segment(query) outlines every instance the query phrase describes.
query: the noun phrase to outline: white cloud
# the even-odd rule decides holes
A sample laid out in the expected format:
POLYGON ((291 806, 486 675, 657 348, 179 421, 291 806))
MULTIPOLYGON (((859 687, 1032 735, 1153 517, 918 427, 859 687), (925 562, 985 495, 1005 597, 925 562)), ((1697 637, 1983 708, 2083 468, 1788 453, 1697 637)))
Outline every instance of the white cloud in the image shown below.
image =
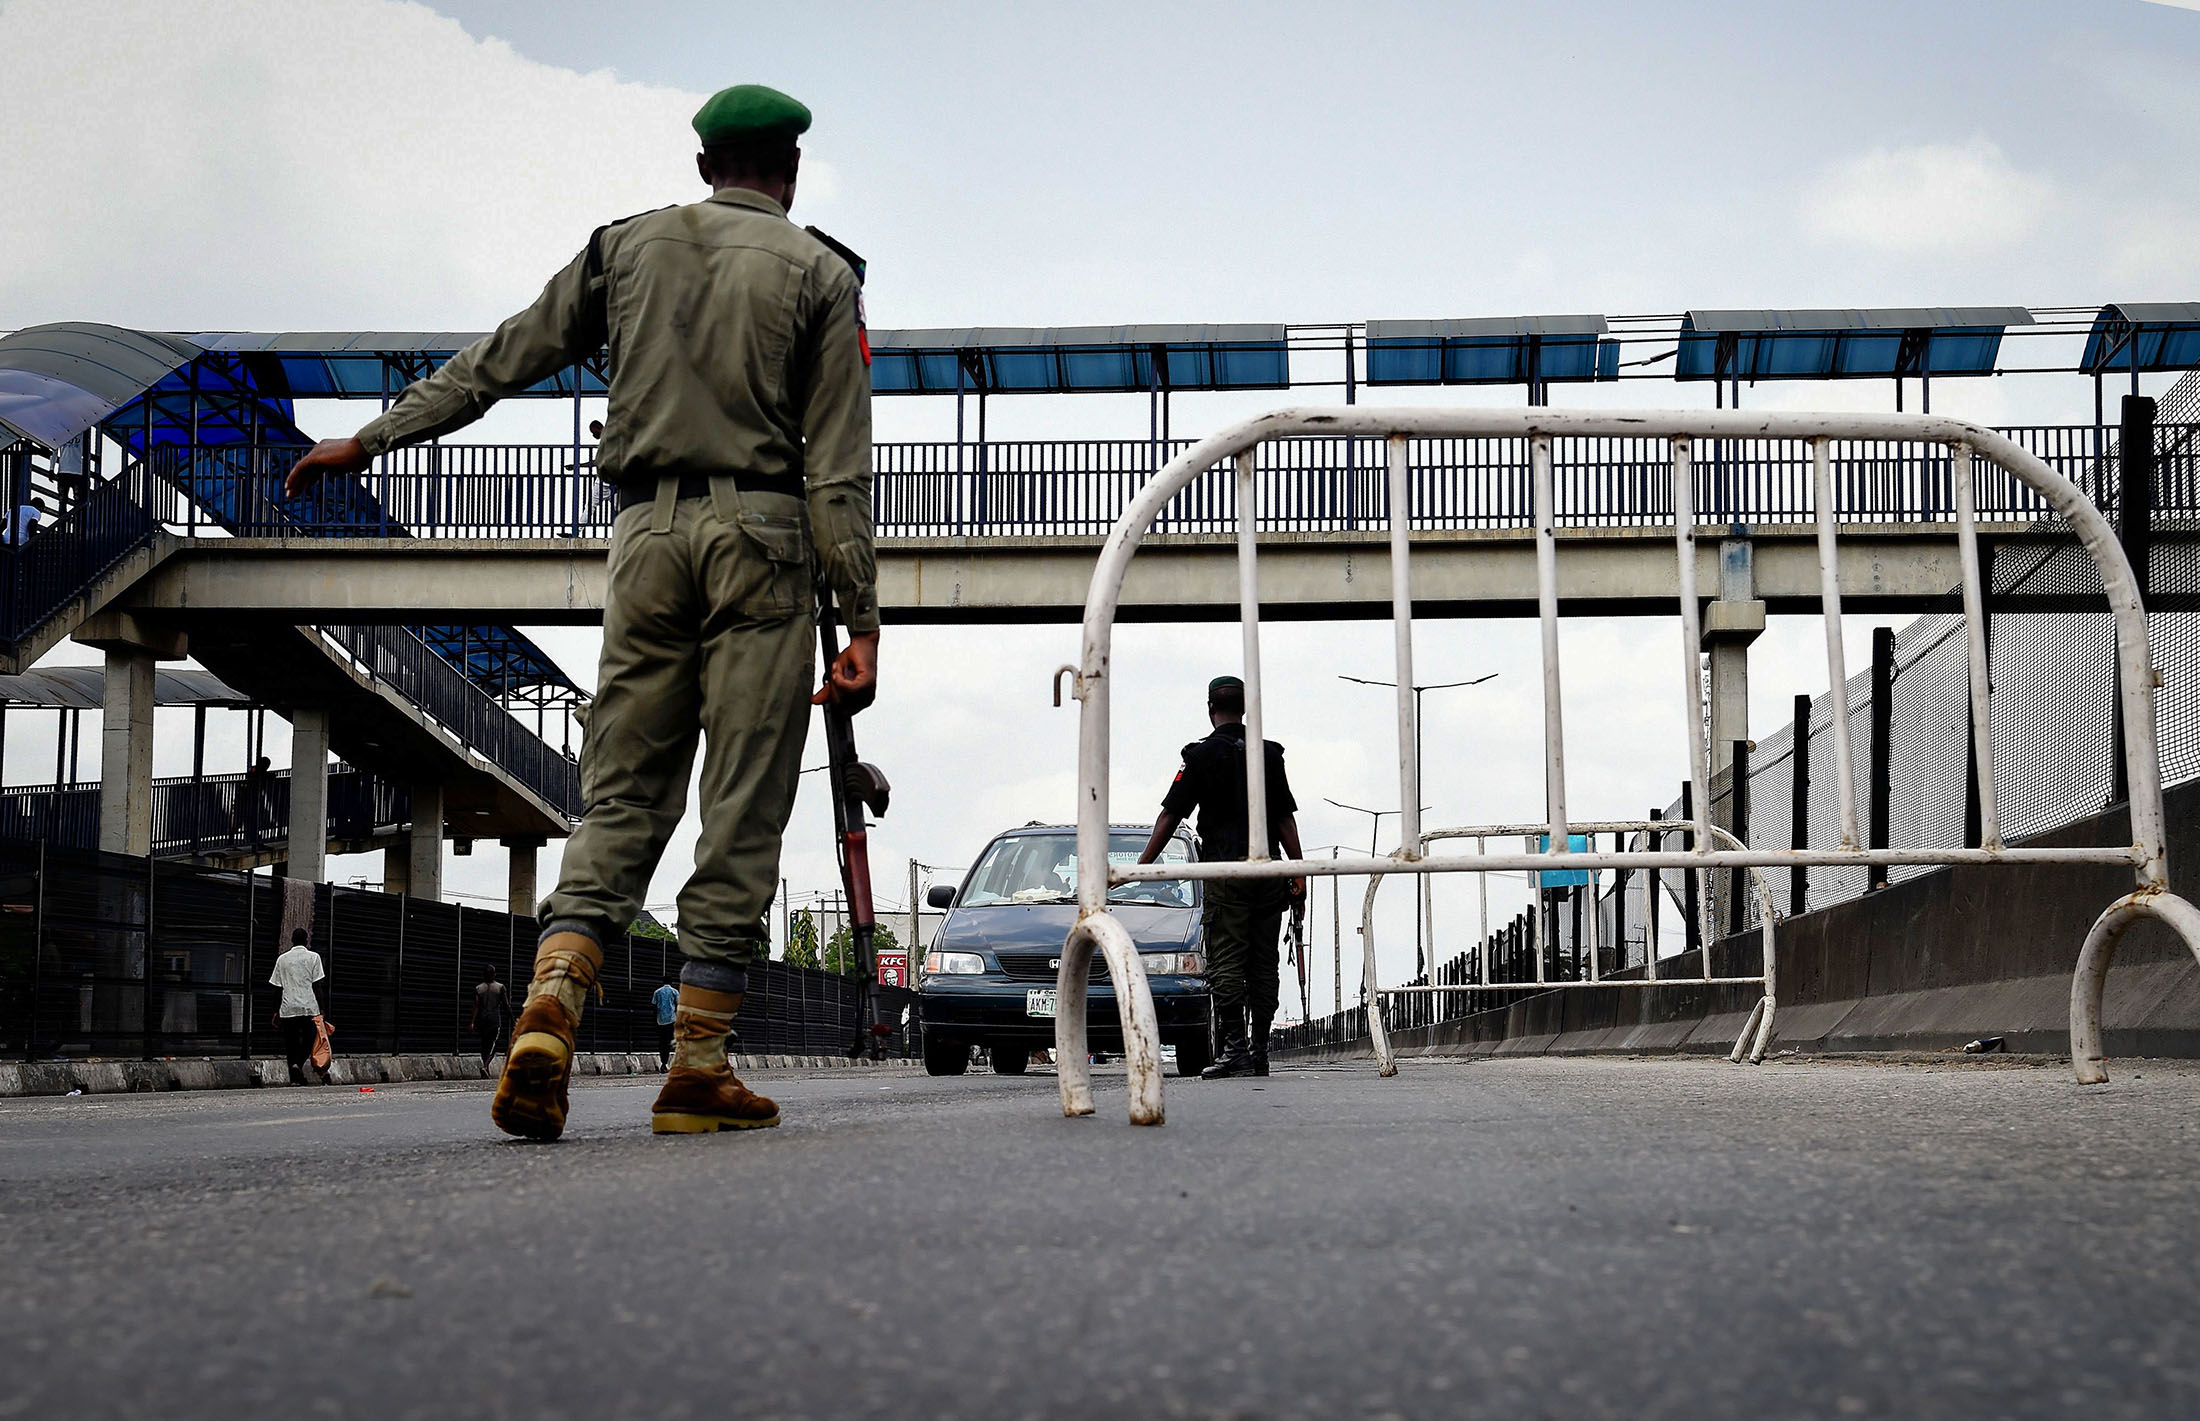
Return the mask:
MULTIPOLYGON (((0 90, 0 252, 0 328, 70 317, 167 328, 475 328, 523 306, 604 220, 703 195, 691 166, 693 93, 535 63, 417 4, 348 0, 305 6, 286 0, 195 0, 151 6, 115 0, 19 0, 0 9, 0 54, 9 55, 10 79, 0 90)), ((830 192, 830 174, 814 165, 804 174, 807 200, 830 192)))
POLYGON ((2057 188, 2049 178, 2017 169, 1995 143, 1981 137, 1962 145, 1934 144, 1895 149, 1879 148, 1849 159, 1820 174, 1803 194, 1801 216, 1804 229, 1816 239, 1898 254, 1949 255, 2012 246, 2033 234, 2058 206, 2057 188))

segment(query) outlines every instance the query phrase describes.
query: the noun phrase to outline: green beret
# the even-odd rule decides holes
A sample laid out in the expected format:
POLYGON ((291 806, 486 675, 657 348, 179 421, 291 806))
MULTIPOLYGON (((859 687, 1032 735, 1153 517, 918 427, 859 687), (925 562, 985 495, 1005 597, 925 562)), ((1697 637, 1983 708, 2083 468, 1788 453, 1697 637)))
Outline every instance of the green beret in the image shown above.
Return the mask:
POLYGON ((1242 691, 1244 684, 1240 678, 1232 675, 1224 675, 1213 678, 1208 685, 1208 692, 1211 698, 1217 691, 1227 689, 1234 689, 1242 691))
POLYGON ((694 115, 693 126, 704 147, 775 136, 793 137, 808 131, 813 117, 807 107, 784 93, 762 85, 746 84, 726 88, 713 95, 694 115))

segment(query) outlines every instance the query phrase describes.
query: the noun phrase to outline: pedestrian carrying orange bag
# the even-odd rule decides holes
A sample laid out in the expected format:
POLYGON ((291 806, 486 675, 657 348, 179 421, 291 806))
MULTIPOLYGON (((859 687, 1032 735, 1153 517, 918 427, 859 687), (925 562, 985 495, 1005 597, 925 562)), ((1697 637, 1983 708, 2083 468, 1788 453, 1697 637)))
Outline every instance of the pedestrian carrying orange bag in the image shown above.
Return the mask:
POLYGON ((316 1014, 314 1018, 316 1037, 310 1053, 310 1059, 315 1068, 324 1072, 329 1068, 332 1058, 332 1048, 331 1041, 333 1029, 323 1016, 316 1014))

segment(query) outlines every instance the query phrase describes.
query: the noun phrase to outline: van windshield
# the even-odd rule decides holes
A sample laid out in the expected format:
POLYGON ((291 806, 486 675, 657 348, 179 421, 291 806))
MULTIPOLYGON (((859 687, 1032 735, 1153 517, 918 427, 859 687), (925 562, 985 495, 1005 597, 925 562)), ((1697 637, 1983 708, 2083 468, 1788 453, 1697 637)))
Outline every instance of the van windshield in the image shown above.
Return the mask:
MULTIPOLYGON (((969 875, 959 905, 965 907, 1022 904, 1073 903, 1078 886, 1075 833, 1056 833, 1009 835, 993 842, 969 875)), ((1136 903, 1175 908, 1192 908, 1197 902, 1190 880, 1166 880, 1120 885, 1109 894, 1110 903, 1136 903)), ((1143 834, 1118 833, 1109 835, 1110 864, 1134 865, 1146 844, 1143 834)), ((1189 847, 1183 839, 1172 837, 1164 848, 1159 861, 1168 865, 1190 862, 1189 847)))

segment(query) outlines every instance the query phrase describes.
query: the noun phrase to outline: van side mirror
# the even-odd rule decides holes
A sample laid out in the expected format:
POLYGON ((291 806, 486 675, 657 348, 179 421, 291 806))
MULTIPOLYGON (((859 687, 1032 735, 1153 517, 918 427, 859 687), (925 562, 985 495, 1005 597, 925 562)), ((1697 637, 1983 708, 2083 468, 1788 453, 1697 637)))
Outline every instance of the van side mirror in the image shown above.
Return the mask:
POLYGON ((927 906, 939 909, 946 909, 951 907, 954 899, 955 889, 945 885, 936 885, 929 888, 926 897, 927 906))

